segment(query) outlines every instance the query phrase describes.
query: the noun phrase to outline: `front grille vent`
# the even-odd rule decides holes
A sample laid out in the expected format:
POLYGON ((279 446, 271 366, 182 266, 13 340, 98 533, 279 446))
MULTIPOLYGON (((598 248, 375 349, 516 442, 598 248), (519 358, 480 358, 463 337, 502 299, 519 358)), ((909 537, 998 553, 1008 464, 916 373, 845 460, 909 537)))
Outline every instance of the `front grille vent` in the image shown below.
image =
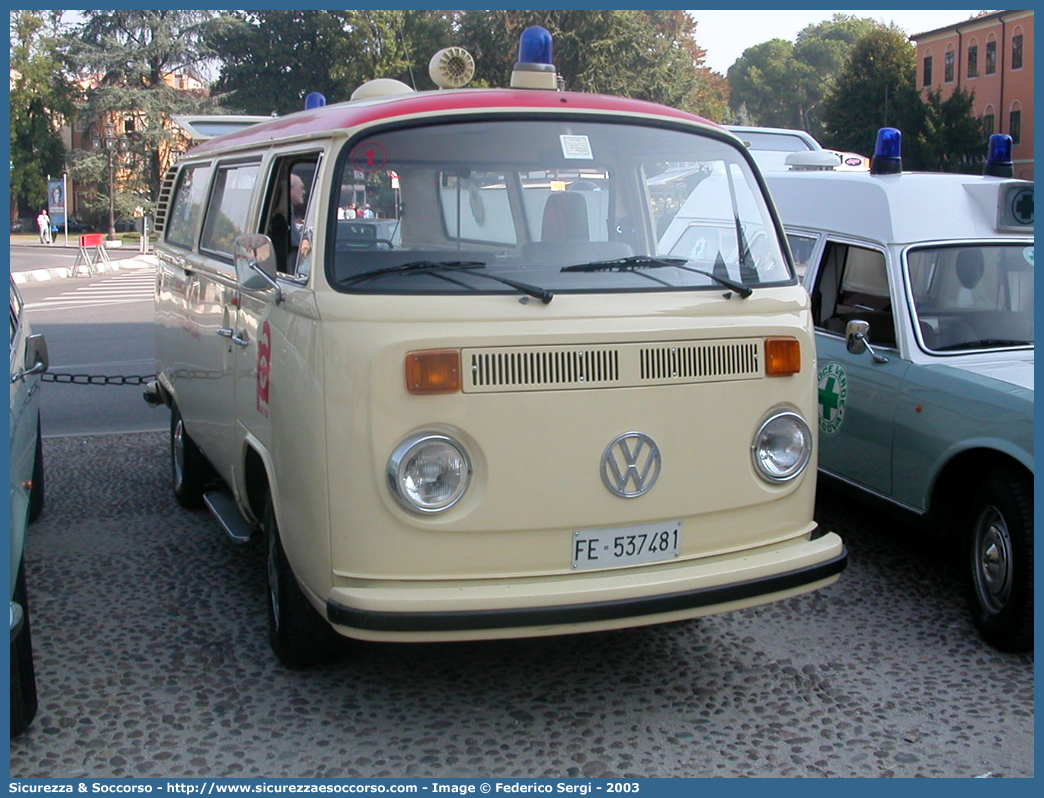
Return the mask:
POLYGON ((757 379, 763 376, 763 341, 759 339, 731 339, 707 341, 685 341, 666 343, 628 343, 599 346, 584 345, 570 346, 500 347, 465 349, 461 353, 465 376, 464 392, 485 393, 641 387, 645 386, 757 379))
POLYGON ((470 360, 471 383, 476 389, 493 388, 538 390, 542 388, 599 387, 613 384, 619 380, 619 352, 611 348, 587 349, 538 349, 530 350, 472 352, 470 360))
POLYGON ((760 375, 759 343, 751 341, 733 343, 713 343, 663 346, 641 349, 641 380, 654 381, 723 379, 760 375))

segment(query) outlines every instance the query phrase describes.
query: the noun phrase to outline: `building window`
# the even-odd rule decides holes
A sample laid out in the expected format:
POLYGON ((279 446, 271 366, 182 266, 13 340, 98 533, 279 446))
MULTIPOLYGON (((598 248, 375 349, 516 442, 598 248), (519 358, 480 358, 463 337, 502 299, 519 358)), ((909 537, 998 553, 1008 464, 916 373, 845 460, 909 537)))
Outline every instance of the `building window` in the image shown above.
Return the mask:
POLYGON ((923 86, 928 87, 932 85, 932 56, 925 56, 923 63, 924 74, 923 81, 923 86))
POLYGON ((996 73, 996 41, 991 41, 986 43, 986 54, 985 75, 992 75, 996 73))
POLYGON ((953 50, 948 50, 944 55, 944 82, 951 83, 954 81, 955 60, 955 54, 953 50))
POLYGON ((1009 129, 1013 145, 1021 144, 1021 110, 1014 110, 1010 112, 1009 129))
POLYGON ((1012 60, 1011 67, 1013 70, 1022 68, 1023 64, 1023 35, 1020 33, 1012 37, 1012 60))
POLYGON ((974 78, 978 76, 978 45, 973 45, 969 47, 967 59, 967 78, 974 78))
POLYGON ((983 126, 987 139, 996 132, 995 116, 992 112, 984 114, 983 119, 983 126))

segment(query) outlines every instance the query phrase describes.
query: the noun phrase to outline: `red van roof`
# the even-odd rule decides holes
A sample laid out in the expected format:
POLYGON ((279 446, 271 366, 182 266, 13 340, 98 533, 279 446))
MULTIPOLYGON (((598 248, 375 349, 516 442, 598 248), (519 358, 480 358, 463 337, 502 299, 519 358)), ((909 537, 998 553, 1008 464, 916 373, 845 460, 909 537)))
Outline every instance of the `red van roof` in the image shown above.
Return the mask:
POLYGON ((678 119, 718 127, 704 118, 662 105, 640 100, 594 94, 514 89, 467 89, 398 94, 384 97, 335 104, 278 117, 204 142, 190 150, 193 155, 224 149, 304 136, 311 136, 350 128, 371 122, 415 115, 445 112, 495 110, 501 112, 516 109, 530 111, 544 109, 552 110, 595 111, 678 119))

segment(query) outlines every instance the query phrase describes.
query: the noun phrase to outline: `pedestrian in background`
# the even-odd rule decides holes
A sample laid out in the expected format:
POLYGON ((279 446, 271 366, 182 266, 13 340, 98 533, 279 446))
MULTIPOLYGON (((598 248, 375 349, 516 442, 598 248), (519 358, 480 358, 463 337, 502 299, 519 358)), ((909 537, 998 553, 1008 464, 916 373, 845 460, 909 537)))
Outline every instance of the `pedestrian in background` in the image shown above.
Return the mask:
POLYGON ((51 232, 51 221, 46 208, 41 210, 36 220, 39 230, 40 244, 49 244, 53 243, 51 232))

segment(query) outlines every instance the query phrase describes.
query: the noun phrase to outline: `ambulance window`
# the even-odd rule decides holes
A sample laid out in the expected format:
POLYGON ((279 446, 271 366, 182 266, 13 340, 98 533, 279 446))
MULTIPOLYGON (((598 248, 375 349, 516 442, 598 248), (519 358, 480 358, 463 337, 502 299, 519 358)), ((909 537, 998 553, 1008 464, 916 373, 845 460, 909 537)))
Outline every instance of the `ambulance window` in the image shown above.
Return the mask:
POLYGON ((211 171, 210 163, 185 167, 180 174, 167 226, 166 241, 175 246, 191 249, 194 245, 203 213, 207 188, 211 171))
POLYGON ((518 241, 507 189, 507 179, 502 172, 480 172, 467 169, 455 169, 442 172, 440 176, 440 192, 439 197, 445 234, 450 239, 513 246, 518 241))
POLYGON ((201 240, 201 249, 231 257, 233 252, 235 239, 247 229, 247 217, 259 166, 257 163, 219 165, 215 178, 201 240))
POLYGON ((878 250, 828 240, 820 265, 812 295, 812 306, 815 326, 819 329, 844 336, 847 322, 856 319, 870 322, 870 342, 883 346, 896 347, 896 337, 889 290, 885 254, 878 250))
POLYGON ((299 154, 278 159, 274 162, 262 221, 261 230, 272 240, 277 262, 277 269, 280 273, 305 277, 310 270, 312 239, 311 231, 314 230, 316 211, 314 186, 319 160, 318 153, 304 156, 299 154))
POLYGON ((787 237, 794 261, 796 271, 799 277, 803 277, 806 272, 814 253, 818 238, 814 236, 804 235, 796 233, 788 232, 787 237))
POLYGON ((556 169, 549 171, 531 171, 521 174, 522 195, 529 240, 534 242, 605 241, 609 239, 609 177, 607 169, 577 170, 556 169))

